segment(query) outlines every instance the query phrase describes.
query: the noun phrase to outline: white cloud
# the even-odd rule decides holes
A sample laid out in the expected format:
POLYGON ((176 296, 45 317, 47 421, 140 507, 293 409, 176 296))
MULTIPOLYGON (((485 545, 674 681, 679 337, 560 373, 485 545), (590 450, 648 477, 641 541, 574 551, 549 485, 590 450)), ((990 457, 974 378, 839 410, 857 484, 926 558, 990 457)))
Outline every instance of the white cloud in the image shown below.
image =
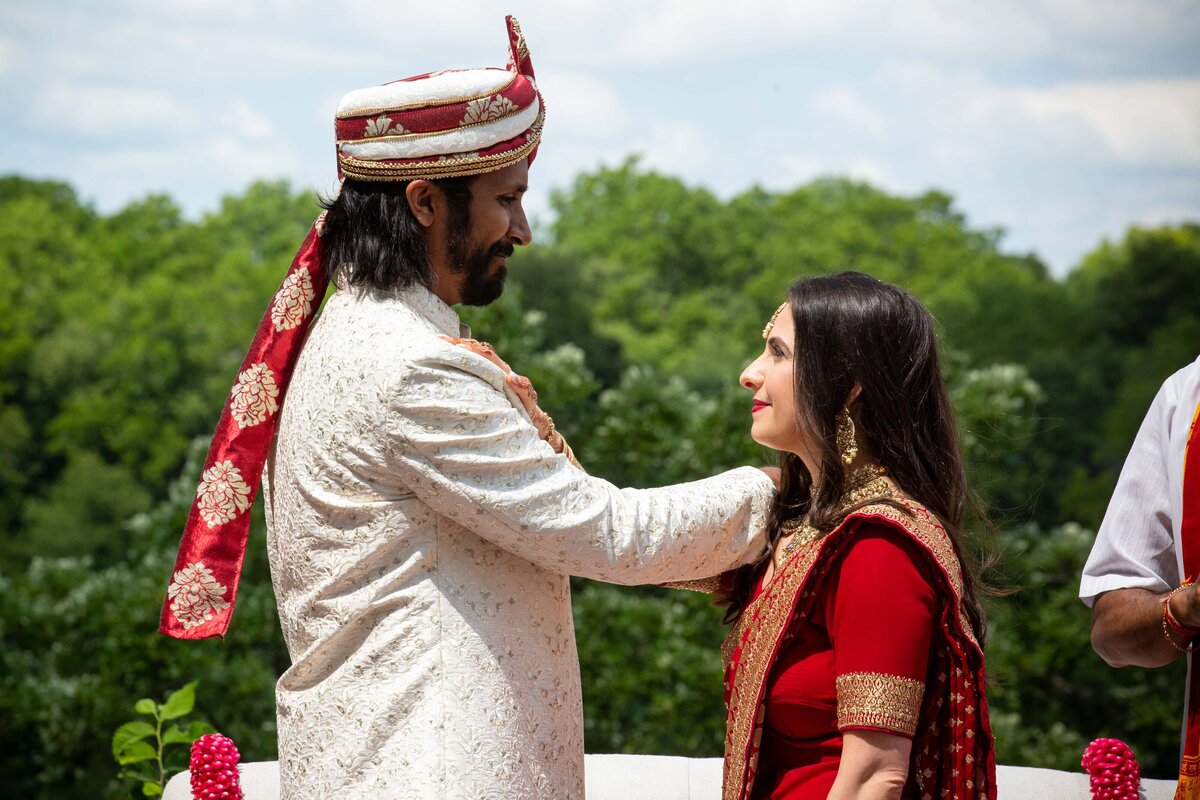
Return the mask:
POLYGON ((181 133, 195 127, 197 120, 194 112, 165 91, 111 86, 94 86, 56 81, 41 92, 28 112, 31 125, 55 136, 71 134, 91 138, 98 138, 129 135, 147 137, 181 133))
POLYGON ((856 91, 846 87, 836 87, 817 92, 809 101, 809 109, 818 124, 839 125, 849 129, 847 132, 853 134, 864 134, 875 139, 883 138, 886 127, 884 118, 879 112, 868 105, 856 91))
POLYGON ((785 189, 806 183, 821 175, 828 174, 832 171, 829 164, 821 159, 810 155, 794 154, 785 154, 779 157, 779 169, 774 175, 774 179, 767 184, 772 188, 785 189))
MULTIPOLYGON (((1152 50, 1155 41, 1189 42, 1200 26, 1197 4, 1168 0, 1048 0, 1013 2, 918 0, 898 4, 887 0, 746 0, 733 4, 720 0, 660 0, 650 5, 636 0, 589 0, 561 5, 531 3, 530 28, 539 31, 540 46, 562 60, 599 67, 615 64, 659 67, 729 61, 738 58, 806 52, 872 54, 881 50, 923 57, 950 57, 980 62, 1051 58, 1096 61, 1152 50), (1086 30, 1086 37, 1071 35, 1086 30)), ((469 5, 470 14, 486 13, 480 5, 469 5)))
POLYGON ((22 56, 22 51, 20 45, 17 41, 6 38, 0 38, 0 77, 4 76, 12 72, 16 63, 22 56))
POLYGON ((1015 94, 1018 104, 1040 126, 1061 129, 1060 125, 1074 123, 1084 125, 1100 139, 1115 158, 1124 164, 1200 168, 1200 79, 1183 80, 1153 80, 1067 84, 1042 90, 1023 90, 1015 94))
POLYGON ((195 150, 196 159, 203 168, 211 168, 232 180, 245 182, 256 178, 286 176, 296 168, 296 160, 290 148, 275 141, 261 142, 248 142, 243 138, 232 135, 219 135, 203 140, 195 150))
POLYGON ((271 122, 244 100, 238 98, 222 116, 226 128, 236 135, 252 140, 268 140, 276 135, 275 128, 271 122))
POLYGON ((676 120, 659 120, 648 123, 648 136, 639 142, 630 142, 630 149, 642 154, 644 166, 666 173, 684 177, 689 180, 701 179, 710 185, 721 182, 713 167, 722 162, 723 156, 720 146, 708 132, 692 122, 676 120))
POLYGON ((873 158, 865 155, 854 156, 846 159, 834 158, 819 158, 809 154, 793 154, 780 155, 778 162, 779 168, 773 179, 768 182, 768 186, 782 190, 790 189, 824 176, 843 176, 855 180, 867 182, 881 188, 890 188, 893 182, 886 169, 873 158))
POLYGON ((569 71, 545 70, 538 78, 539 89, 547 99, 547 118, 555 136, 578 138, 588 140, 618 136, 626 131, 628 113, 617 90, 610 84, 592 77, 569 71))

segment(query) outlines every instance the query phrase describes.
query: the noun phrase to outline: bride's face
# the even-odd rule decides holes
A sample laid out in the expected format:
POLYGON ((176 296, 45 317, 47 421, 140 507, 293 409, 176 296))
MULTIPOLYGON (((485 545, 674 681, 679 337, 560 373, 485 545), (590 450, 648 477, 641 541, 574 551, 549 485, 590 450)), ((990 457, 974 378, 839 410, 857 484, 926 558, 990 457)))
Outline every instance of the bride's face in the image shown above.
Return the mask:
POLYGON ((814 449, 808 444, 811 439, 799 429, 795 396, 794 365, 794 323, 789 308, 785 307, 776 319, 766 341, 763 353, 746 367, 740 377, 740 384, 753 393, 751 437, 757 442, 775 450, 792 452, 800 456, 811 471, 815 465, 810 463, 814 449))
POLYGON ((820 452, 812 443, 812 437, 800 429, 796 406, 796 379, 794 375, 794 345, 796 341, 796 326, 793 322, 791 307, 785 307, 768 333, 766 346, 758 357, 743 369, 740 383, 754 393, 754 402, 751 406, 750 438, 771 449, 795 453, 809 470, 815 481, 820 467, 820 452))

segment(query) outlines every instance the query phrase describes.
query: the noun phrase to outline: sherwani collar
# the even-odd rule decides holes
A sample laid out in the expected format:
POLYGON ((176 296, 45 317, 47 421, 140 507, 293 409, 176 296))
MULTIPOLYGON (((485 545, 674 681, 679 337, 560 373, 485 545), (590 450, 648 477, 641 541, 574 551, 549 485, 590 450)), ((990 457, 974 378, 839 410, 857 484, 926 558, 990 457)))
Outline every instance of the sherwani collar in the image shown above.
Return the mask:
POLYGON ((421 285, 416 284, 397 291, 397 297, 428 321, 441 333, 446 336, 467 338, 471 336, 470 327, 462 323, 456 311, 429 289, 421 285))

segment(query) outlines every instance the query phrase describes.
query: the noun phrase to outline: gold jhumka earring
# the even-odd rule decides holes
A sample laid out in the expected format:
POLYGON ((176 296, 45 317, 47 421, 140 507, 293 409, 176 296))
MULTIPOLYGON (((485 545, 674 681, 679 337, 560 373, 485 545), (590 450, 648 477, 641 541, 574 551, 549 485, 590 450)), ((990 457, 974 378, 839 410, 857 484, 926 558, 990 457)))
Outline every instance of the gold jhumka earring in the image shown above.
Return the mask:
POLYGON ((848 410, 845 406, 839 413, 836 420, 836 443, 841 459, 845 465, 851 465, 858 453, 855 426, 848 410))

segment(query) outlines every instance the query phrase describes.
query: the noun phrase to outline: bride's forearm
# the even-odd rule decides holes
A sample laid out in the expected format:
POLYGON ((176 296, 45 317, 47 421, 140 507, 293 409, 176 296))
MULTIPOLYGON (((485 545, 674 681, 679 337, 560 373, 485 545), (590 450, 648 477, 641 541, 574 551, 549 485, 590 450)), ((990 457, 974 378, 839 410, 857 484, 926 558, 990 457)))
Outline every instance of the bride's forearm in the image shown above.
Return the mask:
POLYGON ((911 751, 911 740, 901 736, 874 731, 847 731, 843 738, 843 751, 836 778, 827 800, 899 800, 906 782, 911 751))

